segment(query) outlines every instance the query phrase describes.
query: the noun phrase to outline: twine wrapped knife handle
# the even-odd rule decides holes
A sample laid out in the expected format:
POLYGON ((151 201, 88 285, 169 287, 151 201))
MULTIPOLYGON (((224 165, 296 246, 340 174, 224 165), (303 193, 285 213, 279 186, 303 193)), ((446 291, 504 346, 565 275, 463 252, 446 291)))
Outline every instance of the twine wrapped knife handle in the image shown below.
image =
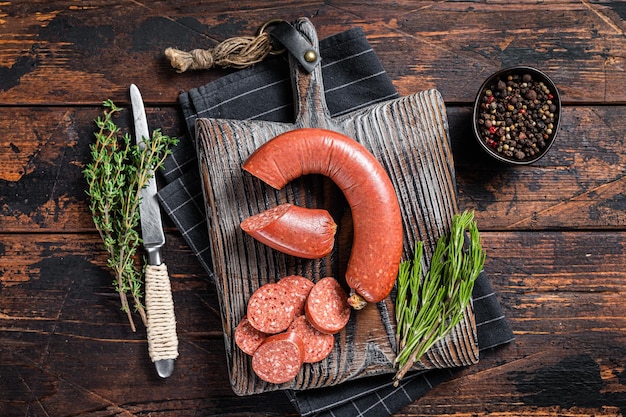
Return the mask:
POLYGON ((178 340, 176 332, 176 325, 171 287, 166 264, 162 263, 159 265, 147 265, 145 271, 145 288, 146 286, 145 298, 147 318, 147 333, 150 359, 154 362, 164 360, 172 360, 178 358, 178 340))

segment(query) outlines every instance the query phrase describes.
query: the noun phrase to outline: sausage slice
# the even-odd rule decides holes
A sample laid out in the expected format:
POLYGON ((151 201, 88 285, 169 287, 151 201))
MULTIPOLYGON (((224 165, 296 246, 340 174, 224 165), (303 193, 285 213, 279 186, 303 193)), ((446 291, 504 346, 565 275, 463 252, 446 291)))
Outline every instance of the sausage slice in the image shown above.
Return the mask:
POLYGON ((244 316, 235 330, 235 343, 242 351, 249 355, 253 355, 257 348, 266 340, 269 335, 259 331, 252 326, 246 316, 244 316))
POLYGON ((351 309, 347 302, 347 295, 337 280, 332 277, 326 277, 317 282, 309 294, 305 307, 305 311, 306 317, 312 326, 323 333, 334 334, 342 330, 349 321, 351 309))
POLYGON ((295 275, 293 275, 284 277, 278 281, 278 284, 286 286, 295 306, 295 317, 304 314, 304 311, 306 300, 310 292, 314 285, 312 281, 304 277, 295 275))
POLYGON ((247 308, 247 318, 252 326, 260 332, 271 334, 279 333, 287 329, 295 317, 296 311, 296 307, 294 302, 288 291, 287 286, 274 283, 268 283, 258 288, 252 295, 248 301, 247 308))
POLYGON ((286 332, 279 334, 270 336, 256 350, 252 358, 252 367, 257 376, 263 380, 270 383, 277 384, 287 382, 296 377, 304 362, 304 345, 302 340, 295 332, 286 332))
POLYGON ((306 363, 314 363, 325 359, 332 351, 334 344, 334 335, 323 333, 314 328, 308 321, 305 316, 297 316, 287 331, 292 331, 300 336, 304 343, 305 354, 304 361, 306 363))

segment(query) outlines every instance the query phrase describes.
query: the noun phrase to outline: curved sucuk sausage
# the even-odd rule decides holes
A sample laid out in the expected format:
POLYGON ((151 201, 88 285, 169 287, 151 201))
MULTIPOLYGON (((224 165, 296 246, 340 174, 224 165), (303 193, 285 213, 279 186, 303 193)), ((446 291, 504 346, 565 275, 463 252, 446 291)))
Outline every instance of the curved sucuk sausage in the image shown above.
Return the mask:
POLYGON ((256 350, 252 358, 252 367, 254 372, 263 380, 270 383, 277 384, 283 383, 291 380, 297 375, 304 362, 304 356, 305 348, 302 339, 294 332, 287 332, 269 336, 256 350))
POLYGON ((269 335, 259 331, 253 327, 245 316, 244 316, 238 325, 235 330, 235 343, 243 352, 249 355, 253 355, 257 348, 266 340, 269 335))
POLYGON ((305 316, 297 316, 287 331, 292 331, 299 335, 304 342, 305 352, 304 363, 314 363, 325 359, 332 351, 334 344, 334 337, 333 335, 320 332, 311 325, 305 316))
POLYGON ((273 334, 281 332, 287 329, 295 317, 295 303, 290 295, 286 286, 275 283, 268 283, 260 287, 253 293, 248 301, 247 308, 247 319, 254 328, 264 333, 273 334))
POLYGON ((347 284, 369 302, 377 302, 388 296, 396 280, 403 247, 403 237, 402 220, 398 201, 393 185, 383 167, 367 149, 351 138, 333 131, 311 128, 304 128, 287 132, 270 140, 256 150, 243 164, 243 169, 278 190, 292 180, 306 174, 323 174, 333 180, 343 192, 352 210, 354 233, 352 249, 346 272, 347 284))
POLYGON ((252 237, 274 249, 290 255, 308 259, 317 259, 327 256, 332 250, 337 226, 332 217, 326 210, 306 208, 286 203, 249 217, 243 220, 240 225, 242 229, 252 237))
POLYGON ((340 331, 345 327, 349 320, 351 311, 347 301, 347 295, 337 280, 332 277, 325 277, 318 281, 311 290, 307 299, 305 307, 305 314, 307 319, 312 326, 323 333, 334 334, 340 331))

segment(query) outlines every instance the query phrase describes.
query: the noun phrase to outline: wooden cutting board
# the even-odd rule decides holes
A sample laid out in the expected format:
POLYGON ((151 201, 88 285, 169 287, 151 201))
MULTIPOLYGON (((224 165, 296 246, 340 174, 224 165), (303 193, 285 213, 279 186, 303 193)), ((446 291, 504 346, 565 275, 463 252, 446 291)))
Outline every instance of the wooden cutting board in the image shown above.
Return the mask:
MULTIPOLYGON (((290 62, 297 118, 294 123, 213 119, 198 119, 196 126, 198 154, 210 234, 212 256, 219 296, 229 372, 234 392, 240 396, 281 389, 299 390, 329 386, 362 377, 386 373, 393 378, 395 353, 395 323, 392 297, 377 304, 371 304, 361 311, 353 311, 348 327, 335 336, 334 352, 324 361, 305 365, 295 380, 280 385, 264 383, 252 371, 250 358, 234 344, 234 330, 246 311, 246 304, 251 294, 262 285, 294 273, 316 281, 326 276, 333 276, 342 281, 350 251, 352 226, 350 211, 340 190, 324 176, 310 175, 296 180, 278 192, 242 170, 241 165, 260 145, 283 132, 306 127, 317 127, 337 131, 355 139, 369 149, 388 171, 401 204, 405 234, 403 259, 412 259, 415 240, 425 242, 425 258, 428 265, 438 238, 449 231, 453 215, 457 212, 453 161, 449 143, 447 118, 442 98, 435 89, 375 105, 332 119, 326 107, 320 64, 310 75, 302 69, 291 56, 290 62), (238 226, 243 219, 286 202, 308 207, 325 208, 332 214, 338 226, 335 247, 332 254, 320 260, 299 259, 275 251, 249 237, 238 226)), ((456 367, 476 363, 479 358, 473 310, 469 305, 464 319, 446 339, 431 349, 416 369, 456 367)), ((306 18, 294 24, 318 52, 318 40, 314 27, 306 18)))

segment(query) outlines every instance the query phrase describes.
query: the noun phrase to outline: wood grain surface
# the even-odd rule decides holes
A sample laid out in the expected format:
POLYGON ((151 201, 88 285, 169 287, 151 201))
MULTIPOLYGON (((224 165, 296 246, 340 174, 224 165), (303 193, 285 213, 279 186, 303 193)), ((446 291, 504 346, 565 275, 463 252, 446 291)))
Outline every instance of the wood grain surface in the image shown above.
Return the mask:
MULTIPOLYGON (((114 415, 190 416, 203 415, 254 416, 297 416, 283 393, 270 392, 250 397, 236 397, 230 386, 217 293, 184 241, 169 222, 165 249, 177 306, 182 358, 174 375, 166 382, 155 376, 147 354, 144 332, 131 333, 111 286, 112 279, 86 207, 82 175, 101 102, 109 98, 128 106, 128 84, 141 84, 151 127, 158 127, 175 136, 184 131, 176 101, 178 93, 219 78, 230 70, 175 74, 161 53, 167 47, 211 47, 228 37, 253 34, 266 19, 310 17, 321 38, 360 25, 402 97, 434 87, 440 91, 447 106, 460 209, 475 209, 488 257, 485 267, 517 338, 513 343, 488 355, 400 411, 395 416, 618 416, 626 414, 626 294, 625 105, 626 6, 623 2, 575 0, 518 2, 498 1, 321 1, 165 2, 97 1, 23 1, 0 2, 0 315, 0 416, 79 416, 114 415), (471 104, 482 81, 495 70, 518 63, 543 69, 557 84, 565 106, 556 143, 545 158, 529 167, 505 167, 488 160, 475 145, 470 124, 471 104)), ((130 122, 130 112, 124 111, 117 120, 125 128, 130 122)))

